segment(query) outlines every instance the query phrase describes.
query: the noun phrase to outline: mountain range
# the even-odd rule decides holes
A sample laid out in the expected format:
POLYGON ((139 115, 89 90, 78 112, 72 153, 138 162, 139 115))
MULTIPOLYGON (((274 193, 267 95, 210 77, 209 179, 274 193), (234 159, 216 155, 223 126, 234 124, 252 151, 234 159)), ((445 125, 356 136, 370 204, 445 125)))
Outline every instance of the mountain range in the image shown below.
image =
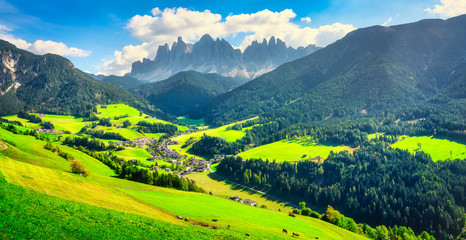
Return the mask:
POLYGON ((285 43, 279 39, 271 37, 268 42, 265 38, 261 43, 255 41, 242 52, 231 45, 225 39, 218 39, 214 40, 210 35, 206 34, 197 42, 193 44, 184 42, 181 37, 173 43, 171 47, 167 44, 159 46, 155 60, 145 59, 133 63, 131 72, 127 75, 141 80, 152 81, 158 81, 166 79, 181 71, 193 70, 203 73, 217 73, 223 76, 252 79, 274 69, 284 63, 310 54, 320 48, 313 45, 297 48, 287 47, 285 43))
MULTIPOLYGON (((428 104, 443 104, 442 111, 455 111, 457 116, 466 116, 465 104, 466 80, 465 76, 466 54, 466 14, 448 20, 432 19, 390 27, 376 26, 355 30, 336 42, 310 55, 282 65, 276 69, 212 100, 203 106, 191 112, 191 116, 197 118, 206 118, 210 123, 221 124, 260 115, 267 115, 275 119, 283 117, 289 121, 302 122, 328 119, 332 117, 359 116, 369 114, 384 114, 406 107, 411 108, 428 104)), ((433 108, 436 112, 441 108, 433 108)))

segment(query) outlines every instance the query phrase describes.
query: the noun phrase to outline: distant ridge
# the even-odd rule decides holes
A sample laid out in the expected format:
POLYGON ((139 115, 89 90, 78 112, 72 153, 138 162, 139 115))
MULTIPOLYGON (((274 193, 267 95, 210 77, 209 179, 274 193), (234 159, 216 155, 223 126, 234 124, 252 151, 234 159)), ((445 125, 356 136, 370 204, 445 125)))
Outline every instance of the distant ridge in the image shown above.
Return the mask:
POLYGON ((289 47, 282 41, 272 36, 268 42, 265 38, 261 43, 255 41, 245 49, 244 54, 238 49, 233 48, 225 39, 218 39, 214 40, 211 36, 206 34, 197 42, 193 44, 184 42, 181 37, 173 43, 171 47, 167 44, 159 46, 155 60, 146 59, 133 63, 131 72, 127 75, 141 80, 156 81, 166 79, 180 71, 194 70, 203 73, 217 73, 223 76, 234 77, 241 77, 247 79, 252 79, 274 69, 284 63, 308 55, 320 48, 314 45, 310 45, 306 47, 300 47, 296 49, 289 47))

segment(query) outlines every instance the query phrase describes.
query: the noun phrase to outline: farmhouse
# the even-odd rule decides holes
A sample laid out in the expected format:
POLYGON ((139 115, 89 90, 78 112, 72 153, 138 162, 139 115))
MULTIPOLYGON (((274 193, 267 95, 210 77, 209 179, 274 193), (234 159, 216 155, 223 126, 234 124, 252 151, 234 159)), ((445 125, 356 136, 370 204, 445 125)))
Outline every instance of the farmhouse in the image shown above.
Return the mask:
POLYGON ((238 201, 241 202, 241 203, 256 207, 257 207, 257 203, 255 201, 248 199, 243 199, 238 201))
POLYGON ((234 196, 229 198, 231 199, 229 200, 238 201, 241 199, 237 196, 234 196))

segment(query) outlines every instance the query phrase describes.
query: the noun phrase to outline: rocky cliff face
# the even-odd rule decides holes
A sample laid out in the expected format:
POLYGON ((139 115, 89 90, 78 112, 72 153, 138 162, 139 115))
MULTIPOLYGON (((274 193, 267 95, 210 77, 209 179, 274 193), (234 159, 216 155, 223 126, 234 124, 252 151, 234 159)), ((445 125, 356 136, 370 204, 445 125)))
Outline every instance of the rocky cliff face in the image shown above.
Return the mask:
POLYGON ((282 41, 273 37, 268 42, 264 38, 263 43, 253 42, 251 46, 247 47, 243 53, 238 49, 233 48, 225 39, 212 39, 209 35, 205 35, 195 44, 186 43, 179 37, 176 43, 175 41, 171 48, 166 44, 159 47, 156 58, 153 60, 146 59, 133 63, 131 73, 128 75, 141 80, 156 81, 165 79, 181 71, 194 70, 203 73, 217 73, 225 76, 252 79, 274 69, 284 63, 307 55, 319 49, 319 48, 313 45, 296 49, 289 47, 282 41))

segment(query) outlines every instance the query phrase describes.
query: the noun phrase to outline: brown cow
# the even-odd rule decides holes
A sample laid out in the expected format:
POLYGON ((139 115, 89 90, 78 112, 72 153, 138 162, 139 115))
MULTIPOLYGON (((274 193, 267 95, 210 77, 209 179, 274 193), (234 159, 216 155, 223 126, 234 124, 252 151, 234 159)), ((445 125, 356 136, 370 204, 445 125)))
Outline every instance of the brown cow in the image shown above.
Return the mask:
POLYGON ((219 229, 221 227, 216 225, 215 225, 214 224, 213 229, 219 229))
POLYGON ((296 214, 292 212, 289 212, 289 216, 294 217, 296 217, 296 214))
POLYGON ((250 234, 248 233, 246 233, 246 236, 250 237, 250 234))
POLYGON ((293 232, 293 237, 298 237, 301 236, 297 233, 293 232))
POLYGON ((288 234, 288 231, 285 229, 284 229, 281 231, 285 233, 288 234))
POLYGON ((319 237, 315 237, 315 239, 319 239, 319 237))
POLYGON ((184 221, 188 222, 189 220, 189 218, 185 218, 184 221))
POLYGON ((228 225, 228 228, 230 228, 230 225, 228 225))
POLYGON ((184 218, 178 215, 176 215, 176 218, 178 219, 182 219, 184 218))

